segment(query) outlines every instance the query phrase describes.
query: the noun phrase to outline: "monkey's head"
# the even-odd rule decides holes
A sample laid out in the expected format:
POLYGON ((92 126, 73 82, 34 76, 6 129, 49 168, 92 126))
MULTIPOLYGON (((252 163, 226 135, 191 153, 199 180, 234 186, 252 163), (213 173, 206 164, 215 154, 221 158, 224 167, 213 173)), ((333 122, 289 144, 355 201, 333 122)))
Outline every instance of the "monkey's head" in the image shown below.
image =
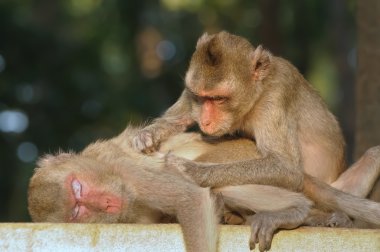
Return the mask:
POLYGON ((230 34, 226 32, 221 32, 214 35, 205 34, 201 36, 197 43, 196 49, 193 55, 185 78, 186 86, 186 92, 192 104, 192 117, 198 124, 203 132, 209 135, 218 136, 234 133, 236 130, 244 128, 244 119, 251 110, 263 89, 263 81, 268 75, 271 69, 271 54, 260 46, 255 48, 244 38, 230 34))
POLYGON ((32 220, 36 222, 101 222, 110 223, 121 222, 125 216, 123 210, 124 204, 125 188, 120 175, 110 167, 105 167, 101 162, 72 153, 61 153, 55 156, 49 155, 39 160, 38 165, 33 176, 30 181, 28 193, 28 207, 32 220))

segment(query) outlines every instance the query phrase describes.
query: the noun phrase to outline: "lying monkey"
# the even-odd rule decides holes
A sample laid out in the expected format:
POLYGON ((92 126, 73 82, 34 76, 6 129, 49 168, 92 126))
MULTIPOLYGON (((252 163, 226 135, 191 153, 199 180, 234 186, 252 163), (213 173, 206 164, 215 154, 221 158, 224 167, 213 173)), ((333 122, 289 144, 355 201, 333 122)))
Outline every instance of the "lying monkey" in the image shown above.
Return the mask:
MULTIPOLYGON (((177 170, 166 166, 161 158, 144 155, 132 148, 131 143, 136 130, 128 127, 121 135, 107 141, 98 141, 90 145, 79 154, 69 153, 61 153, 55 156, 49 155, 39 160, 37 169, 30 182, 28 195, 29 211, 33 221, 64 222, 147 223, 158 223, 170 216, 175 216, 182 228, 187 251, 216 251, 218 214, 215 195, 220 195, 227 208, 239 212, 252 227, 251 248, 258 241, 260 250, 269 249, 274 231, 280 228, 291 229, 305 223, 310 213, 312 202, 301 194, 270 186, 260 185, 244 185, 213 188, 202 188, 177 170)), ((246 139, 210 142, 203 141, 198 134, 184 134, 171 137, 167 142, 162 143, 160 151, 164 152, 171 151, 176 155, 199 161, 216 162, 228 162, 234 160, 244 160, 258 154, 254 143, 246 139)), ((316 207, 330 207, 334 210, 338 208, 353 217, 380 224, 380 204, 338 192, 331 193, 327 190, 325 202, 317 202, 316 207)), ((376 161, 366 156, 362 158, 371 166, 376 161)), ((366 172, 366 167, 361 166, 362 171, 366 172)))

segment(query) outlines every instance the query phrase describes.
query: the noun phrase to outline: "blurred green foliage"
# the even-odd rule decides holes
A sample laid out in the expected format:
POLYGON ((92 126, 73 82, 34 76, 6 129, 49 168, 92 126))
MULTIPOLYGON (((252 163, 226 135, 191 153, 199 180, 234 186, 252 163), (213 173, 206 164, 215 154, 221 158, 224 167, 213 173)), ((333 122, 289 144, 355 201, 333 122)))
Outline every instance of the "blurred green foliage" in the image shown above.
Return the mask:
POLYGON ((352 117, 344 117, 345 111, 352 111, 352 104, 347 104, 353 89, 353 72, 355 68, 355 52, 354 1, 333 0, 285 1, 263 0, 258 1, 246 0, 163 0, 159 1, 107 0, 2 0, 0 6, 0 221, 27 221, 26 193, 28 181, 33 171, 37 157, 46 153, 54 153, 60 149, 78 151, 95 139, 111 137, 121 131, 129 122, 140 123, 157 116, 176 100, 183 87, 183 77, 197 39, 204 31, 213 32, 224 30, 246 37, 254 44, 260 43, 274 52, 292 61, 321 92, 341 121, 349 139, 352 135, 352 117))

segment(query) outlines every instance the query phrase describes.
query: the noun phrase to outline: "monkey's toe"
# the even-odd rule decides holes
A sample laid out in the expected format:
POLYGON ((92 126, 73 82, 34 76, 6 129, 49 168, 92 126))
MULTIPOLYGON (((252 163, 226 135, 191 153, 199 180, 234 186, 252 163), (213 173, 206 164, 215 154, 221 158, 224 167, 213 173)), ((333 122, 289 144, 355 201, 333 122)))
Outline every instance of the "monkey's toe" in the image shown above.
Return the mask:
POLYGON ((328 220, 327 226, 332 227, 352 227, 353 225, 353 223, 349 216, 342 212, 333 212, 328 220))
POLYGON ((266 251, 270 249, 274 233, 276 231, 277 227, 274 225, 270 215, 265 213, 258 213, 253 216, 253 218, 251 224, 251 235, 249 243, 250 249, 252 250, 254 249, 256 244, 258 243, 259 247, 259 251, 266 251))

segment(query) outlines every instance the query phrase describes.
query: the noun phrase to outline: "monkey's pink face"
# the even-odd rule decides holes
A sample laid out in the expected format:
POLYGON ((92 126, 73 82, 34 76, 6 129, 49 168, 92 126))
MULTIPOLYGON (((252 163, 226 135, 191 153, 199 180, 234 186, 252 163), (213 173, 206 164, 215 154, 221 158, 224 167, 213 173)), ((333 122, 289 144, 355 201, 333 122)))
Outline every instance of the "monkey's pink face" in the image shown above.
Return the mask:
POLYGON ((65 184, 68 191, 69 199, 69 208, 68 206, 69 215, 68 222, 116 222, 120 215, 122 208, 122 201, 121 197, 107 191, 100 185, 94 186, 87 178, 75 175, 69 175, 65 184))
POLYGON ((231 133, 233 118, 231 114, 226 111, 229 105, 230 96, 228 92, 219 91, 212 91, 208 92, 204 91, 197 92, 197 93, 190 91, 192 98, 192 117, 198 124, 202 132, 209 135, 214 136, 221 136, 228 133, 231 133))

